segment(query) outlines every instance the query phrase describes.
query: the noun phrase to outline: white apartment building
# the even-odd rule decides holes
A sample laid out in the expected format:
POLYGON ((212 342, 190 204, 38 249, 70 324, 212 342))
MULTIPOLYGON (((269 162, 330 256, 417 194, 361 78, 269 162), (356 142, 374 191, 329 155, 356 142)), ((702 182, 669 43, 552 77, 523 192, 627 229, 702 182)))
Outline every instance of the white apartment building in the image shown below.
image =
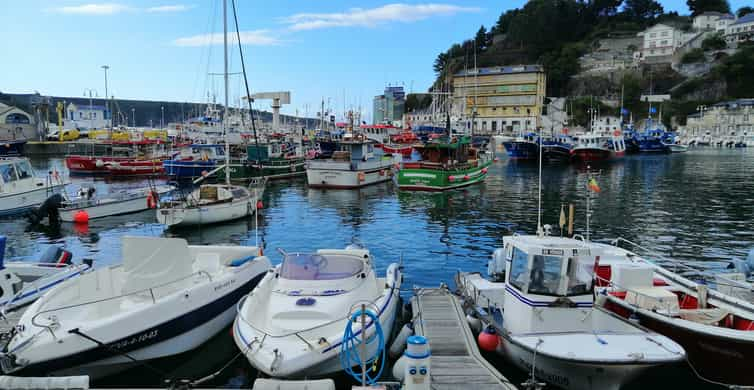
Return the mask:
POLYGON ((754 136, 754 99, 740 99, 732 101, 722 102, 708 107, 700 107, 699 112, 687 116, 687 123, 681 130, 685 138, 702 138, 707 137, 711 139, 720 139, 724 137, 744 137, 746 138, 754 136))
POLYGON ((93 105, 69 103, 66 109, 66 115, 64 123, 64 128, 95 129, 100 129, 109 127, 111 118, 109 112, 105 106, 97 105, 93 105))
POLYGON ((711 11, 709 12, 705 12, 694 17, 692 25, 695 30, 718 30, 719 26, 723 25, 727 26, 726 21, 731 21, 735 18, 730 14, 711 11), (724 22, 721 24, 717 23, 722 20, 724 22))
POLYGON ((749 40, 754 40, 754 13, 750 13, 738 19, 726 27, 725 38, 729 44, 733 44, 749 40))

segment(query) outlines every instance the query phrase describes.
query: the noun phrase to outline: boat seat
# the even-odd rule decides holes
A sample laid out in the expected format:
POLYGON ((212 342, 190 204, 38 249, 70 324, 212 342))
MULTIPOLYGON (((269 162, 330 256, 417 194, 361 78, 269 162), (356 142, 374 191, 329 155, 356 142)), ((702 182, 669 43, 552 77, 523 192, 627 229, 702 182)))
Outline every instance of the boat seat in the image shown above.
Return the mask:
POLYGON ((721 321, 730 314, 728 311, 718 308, 711 308, 709 309, 684 309, 680 310, 680 318, 685 320, 708 325, 714 325, 721 321))
POLYGON ((193 266, 194 271, 204 271, 212 275, 217 273, 220 269, 220 255, 216 253, 200 253, 196 255, 193 266))

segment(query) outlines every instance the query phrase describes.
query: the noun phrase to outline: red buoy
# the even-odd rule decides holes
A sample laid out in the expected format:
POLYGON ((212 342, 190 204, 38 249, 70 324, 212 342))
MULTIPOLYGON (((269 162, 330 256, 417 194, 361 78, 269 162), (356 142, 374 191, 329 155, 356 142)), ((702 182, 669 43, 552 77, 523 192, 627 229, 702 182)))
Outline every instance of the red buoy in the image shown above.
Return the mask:
POLYGON ((481 171, 481 172, 486 174, 488 171, 488 169, 487 168, 483 168, 481 171))
POLYGON ((470 176, 468 175, 466 175, 462 178, 465 180, 469 180, 470 178, 470 176))
POLYGON ((488 326, 479 334, 478 338, 478 342, 480 349, 489 352, 495 351, 498 345, 499 341, 499 337, 493 327, 488 326))
POLYGON ((448 176, 448 180, 449 182, 453 182, 455 179, 455 177, 451 175, 452 176, 448 176))
POLYGON ((260 200, 258 200, 256 204, 256 206, 257 210, 261 210, 263 207, 263 202, 260 200))
POLYGON ((87 224, 89 220, 89 216, 87 212, 84 210, 79 210, 74 214, 74 218, 73 219, 75 223, 83 224, 87 224))

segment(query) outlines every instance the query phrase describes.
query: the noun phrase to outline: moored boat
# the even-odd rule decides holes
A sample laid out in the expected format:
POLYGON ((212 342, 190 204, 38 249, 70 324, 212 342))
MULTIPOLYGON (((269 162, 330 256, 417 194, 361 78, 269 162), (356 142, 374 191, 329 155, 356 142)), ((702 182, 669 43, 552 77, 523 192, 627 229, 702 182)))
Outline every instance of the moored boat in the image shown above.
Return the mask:
POLYGON ((211 246, 189 246, 185 240, 176 238, 123 237, 122 264, 100 268, 58 285, 30 306, 21 318, 15 332, 0 356, 3 373, 25 376, 40 375, 88 375, 94 379, 118 372, 143 362, 175 355, 196 348, 232 323, 235 313, 235 303, 255 287, 271 266, 267 258, 259 256, 259 249, 255 247, 211 246))
POLYGON ((568 135, 559 135, 554 137, 545 137, 542 141, 541 149, 543 162, 553 164, 567 163, 570 162, 571 156, 571 152, 573 148, 573 140, 568 135))
POLYGON ((404 157, 411 157, 413 150, 413 145, 393 144, 378 144, 375 146, 382 149, 385 153, 402 155, 404 157))
POLYGON ((612 136, 601 135, 592 133, 574 136, 574 146, 572 150, 572 160, 583 163, 600 162, 610 161, 621 158, 625 155, 625 140, 619 133, 612 136))
MULTIPOLYGON (((301 145, 297 146, 292 144, 275 140, 271 140, 266 142, 252 143, 246 146, 246 158, 241 161, 230 161, 230 177, 233 182, 247 182, 254 178, 259 178, 263 177, 269 180, 282 179, 305 175, 305 164, 306 156, 301 145)), ((224 170, 219 171, 220 175, 224 170)))
POLYGON ((395 176, 395 181, 400 190, 419 191, 443 191, 467 186, 484 181, 488 173, 488 168, 492 163, 491 153, 485 150, 479 150, 472 147, 470 137, 466 136, 446 136, 429 141, 422 145, 415 145, 416 149, 421 156, 421 161, 400 162, 398 171, 395 176))
POLYGON ((472 308, 476 306, 483 320, 491 326, 500 337, 495 350, 519 368, 534 375, 535 381, 544 381, 561 388, 570 389, 618 389, 638 377, 649 368, 684 362, 685 354, 682 347, 669 338, 643 328, 599 306, 594 306, 593 286, 595 254, 587 241, 552 236, 542 233, 535 236, 514 235, 503 237, 503 248, 496 250, 487 270, 493 281, 484 280, 477 274, 458 274, 458 285, 472 308))
POLYGON ((222 161, 225 157, 225 149, 223 145, 217 144, 193 144, 183 146, 178 154, 175 158, 163 161, 164 173, 177 180, 192 180, 201 177, 208 172, 222 165, 222 161))
POLYGON ((36 177, 35 173, 28 158, 22 157, 0 158, 0 215, 8 215, 22 213, 28 211, 42 203, 52 195, 62 191, 66 183, 57 172, 51 172, 46 178, 36 177))
MULTIPOLYGON (((368 250, 350 247, 343 250, 319 250, 311 254, 285 253, 283 262, 268 272, 254 291, 241 301, 233 329, 233 338, 253 367, 270 376, 300 378, 330 375, 343 370, 341 363, 342 344, 351 340, 344 340, 344 329, 350 321, 350 312, 354 308, 366 303, 367 310, 376 317, 384 333, 389 335, 399 309, 399 294, 402 278, 398 265, 394 263, 388 266, 385 277, 377 277, 374 270, 373 258, 368 250)), ((377 333, 375 323, 370 320, 364 330, 368 339, 374 338, 377 333)), ((376 352, 377 343, 369 343, 366 353, 370 356, 376 352)), ((358 326, 354 337, 363 338, 362 329, 358 326)))
POLYGON ((60 220, 66 222, 75 222, 78 214, 84 212, 87 219, 93 219, 116 215, 135 213, 157 207, 161 197, 173 191, 175 187, 168 185, 159 185, 152 187, 136 188, 109 193, 101 196, 87 189, 83 189, 78 197, 65 200, 58 210, 60 220))
POLYGON ((509 159, 523 161, 537 161, 539 154, 539 136, 535 133, 528 133, 528 134, 509 140, 503 141, 503 145, 509 158, 509 159))
POLYGON ((121 177, 125 176, 130 177, 134 176, 157 175, 164 174, 163 160, 159 159, 153 159, 151 160, 136 160, 114 161, 110 161, 104 162, 104 166, 108 173, 113 176, 117 176, 121 177))
POLYGON ((308 186, 315 188, 353 189, 391 180, 393 163, 400 161, 397 156, 383 155, 377 155, 374 151, 374 141, 361 134, 354 135, 347 134, 338 144, 339 151, 333 152, 332 157, 327 159, 314 159, 306 161, 306 171, 308 186))
POLYGON ((143 140, 141 141, 114 141, 109 144, 110 154, 106 155, 70 155, 65 157, 65 164, 71 174, 83 175, 112 174, 120 176, 129 175, 143 175, 147 166, 150 170, 161 169, 163 160, 169 158, 169 154, 164 150, 164 143, 160 140, 143 140), (139 170, 133 170, 138 166, 139 170))

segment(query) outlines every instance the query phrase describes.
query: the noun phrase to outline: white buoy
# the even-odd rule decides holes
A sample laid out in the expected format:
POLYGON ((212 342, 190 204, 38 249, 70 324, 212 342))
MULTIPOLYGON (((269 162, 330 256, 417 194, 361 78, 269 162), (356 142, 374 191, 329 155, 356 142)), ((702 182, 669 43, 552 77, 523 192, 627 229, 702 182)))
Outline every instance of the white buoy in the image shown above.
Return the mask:
POLYGON ((407 348, 404 354, 405 363, 404 372, 404 390, 430 390, 430 348, 427 339, 422 336, 410 336, 407 342, 407 348))
POLYGON ((406 347, 406 343, 409 336, 413 335, 413 328, 410 323, 406 323, 401 329, 399 333, 396 337, 394 341, 391 345, 389 350, 389 354, 390 358, 394 359, 398 357, 402 354, 406 347))

